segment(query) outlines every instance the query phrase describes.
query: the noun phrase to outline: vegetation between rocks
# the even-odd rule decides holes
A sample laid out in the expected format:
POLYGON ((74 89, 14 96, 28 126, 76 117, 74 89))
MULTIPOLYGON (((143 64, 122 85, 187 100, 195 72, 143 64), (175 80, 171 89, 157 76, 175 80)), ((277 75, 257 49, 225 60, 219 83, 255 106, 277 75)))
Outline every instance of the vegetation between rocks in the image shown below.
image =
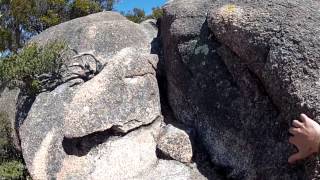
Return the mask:
POLYGON ((53 41, 44 46, 39 46, 35 44, 29 44, 18 53, 8 57, 0 59, 0 82, 7 84, 12 87, 19 87, 23 85, 28 89, 29 93, 36 94, 40 92, 42 88, 41 75, 45 74, 49 74, 53 77, 59 77, 62 64, 62 55, 66 47, 64 42, 53 41))
POLYGON ((21 154, 15 150, 12 140, 11 135, 11 129, 10 122, 6 113, 0 112, 0 179, 26 179, 27 173, 27 171, 23 162, 23 159, 21 154))
POLYGON ((133 10, 126 13, 125 12, 121 12, 121 14, 128 18, 127 19, 136 23, 140 23, 145 20, 150 19, 158 19, 162 17, 164 12, 162 8, 157 7, 152 9, 152 14, 147 16, 146 15, 144 10, 138 8, 134 8, 133 10))

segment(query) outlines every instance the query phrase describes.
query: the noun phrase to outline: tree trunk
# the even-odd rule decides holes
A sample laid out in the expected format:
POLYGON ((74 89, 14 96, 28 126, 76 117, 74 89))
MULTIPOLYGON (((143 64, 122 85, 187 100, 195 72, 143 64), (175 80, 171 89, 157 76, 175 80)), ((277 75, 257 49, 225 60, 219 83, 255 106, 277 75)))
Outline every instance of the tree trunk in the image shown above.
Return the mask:
POLYGON ((13 32, 14 40, 14 45, 12 49, 14 52, 17 52, 20 47, 21 49, 21 33, 19 25, 19 23, 16 23, 14 29, 14 34, 13 32))

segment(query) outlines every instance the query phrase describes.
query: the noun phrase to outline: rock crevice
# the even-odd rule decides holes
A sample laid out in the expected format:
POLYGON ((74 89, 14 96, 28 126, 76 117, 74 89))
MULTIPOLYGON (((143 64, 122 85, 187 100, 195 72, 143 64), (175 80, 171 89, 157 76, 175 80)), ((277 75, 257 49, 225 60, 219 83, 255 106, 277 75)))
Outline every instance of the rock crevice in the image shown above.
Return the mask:
MULTIPOLYGON (((120 138, 123 137, 132 132, 140 129, 146 127, 148 127, 156 121, 161 121, 161 116, 157 116, 151 123, 142 125, 126 132, 124 132, 116 125, 112 126, 111 128, 104 131, 99 132, 95 132, 91 134, 89 134, 83 137, 71 138, 64 137, 62 143, 63 148, 67 155, 75 155, 79 157, 87 155, 91 150, 101 144, 106 142, 110 139, 120 138)), ((142 121, 136 120, 130 120, 132 121, 136 121, 140 122, 142 121)), ((130 123, 130 121, 127 122, 130 123)))

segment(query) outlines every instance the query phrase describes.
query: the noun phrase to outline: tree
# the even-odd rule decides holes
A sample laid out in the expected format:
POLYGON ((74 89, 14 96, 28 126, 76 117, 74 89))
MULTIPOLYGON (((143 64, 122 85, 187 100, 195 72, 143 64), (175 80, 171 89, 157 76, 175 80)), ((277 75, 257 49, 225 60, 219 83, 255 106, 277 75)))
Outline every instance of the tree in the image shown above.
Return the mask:
POLYGON ((32 1, 24 0, 2 0, 0 3, 1 9, 0 7, 1 13, 0 21, 1 23, 0 28, 2 33, 1 34, 1 39, 5 40, 4 43, 1 43, 2 47, 1 51, 2 50, 9 48, 14 51, 18 51, 16 50, 21 47, 21 36, 22 28, 29 30, 31 29, 30 24, 31 20, 29 17, 34 14, 33 8, 34 4, 32 1))
POLYGON ((163 9, 159 7, 156 7, 152 8, 152 14, 147 16, 146 15, 144 10, 137 8, 135 8, 131 11, 126 12, 128 13, 122 12, 120 13, 128 18, 127 19, 136 23, 140 23, 145 20, 148 19, 156 19, 156 20, 162 17, 163 15, 163 9))
POLYGON ((100 2, 89 0, 75 0, 73 4, 71 5, 70 14, 70 19, 72 19, 83 16, 87 15, 101 11, 102 11, 102 5, 98 3, 100 2))
POLYGON ((152 13, 151 17, 154 19, 158 19, 162 17, 164 13, 162 8, 158 7, 154 7, 156 8, 152 8, 152 13))
POLYGON ((110 11, 114 10, 114 5, 120 1, 121 0, 103 0, 105 1, 101 0, 103 1, 100 0, 100 4, 101 3, 103 8, 108 11, 110 11))
POLYGON ((126 14, 122 12, 123 15, 127 17, 130 21, 132 21, 136 23, 139 23, 145 20, 146 19, 145 12, 143 9, 135 8, 133 10, 126 13, 126 14))
POLYGON ((22 156, 15 148, 11 138, 12 130, 8 114, 0 111, 0 179, 26 179, 26 169, 23 163, 23 159, 22 156))
POLYGON ((38 25, 37 26, 37 32, 40 32, 49 27, 56 25, 69 19, 68 14, 66 7, 68 7, 68 1, 64 0, 35 0, 36 4, 36 14, 35 16, 38 21, 33 23, 38 25))
POLYGON ((54 41, 49 43, 43 47, 35 44, 29 44, 22 48, 20 52, 11 56, 4 58, 0 58, 0 84, 5 84, 9 87, 18 87, 20 88, 25 85, 30 94, 36 94, 41 90, 42 86, 41 80, 48 80, 40 75, 45 74, 49 76, 54 80, 58 79, 60 77, 64 60, 62 55, 66 50, 66 45, 64 42, 54 41))

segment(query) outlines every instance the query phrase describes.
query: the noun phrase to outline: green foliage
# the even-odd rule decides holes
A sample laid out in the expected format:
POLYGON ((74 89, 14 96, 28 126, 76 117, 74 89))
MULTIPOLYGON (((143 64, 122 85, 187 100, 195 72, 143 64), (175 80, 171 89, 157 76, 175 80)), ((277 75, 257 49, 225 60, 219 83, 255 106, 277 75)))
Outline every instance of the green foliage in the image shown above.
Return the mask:
POLYGON ((43 74, 54 74, 59 73, 60 68, 61 70, 62 62, 61 55, 66 48, 65 43, 56 41, 47 44, 46 46, 41 46, 39 47, 35 44, 30 44, 23 48, 20 53, 11 56, 0 60, 0 82, 13 83, 21 81, 25 82, 31 93, 37 93, 42 88, 37 78, 39 76, 43 74))
POLYGON ((10 8, 12 17, 18 22, 15 23, 19 23, 28 24, 30 19, 30 15, 34 14, 35 13, 34 10, 35 3, 34 1, 26 0, 11 0, 10 3, 10 8))
POLYGON ((31 94, 36 94, 42 90, 42 86, 40 81, 36 79, 32 79, 30 87, 30 90, 31 94))
POLYGON ((151 15, 146 16, 144 10, 138 8, 134 8, 133 11, 130 11, 126 13, 122 12, 120 13, 123 15, 127 17, 127 19, 136 23, 140 23, 145 20, 150 19, 158 19, 162 17, 164 12, 162 8, 157 7, 152 9, 153 10, 151 15))
POLYGON ((164 13, 162 8, 157 7, 152 9, 152 13, 151 17, 154 19, 158 19, 162 17, 163 17, 164 13))
POLYGON ((121 0, 104 0, 106 1, 100 0, 101 5, 102 4, 106 4, 102 6, 104 7, 103 8, 108 11, 110 11, 114 10, 114 5, 120 1, 121 0))
POLYGON ((24 177, 25 168, 24 164, 19 161, 8 161, 10 162, 5 162, 1 164, 0 165, 0 179, 23 179, 24 177))
POLYGON ((40 19, 44 24, 44 26, 49 27, 56 25, 62 22, 62 20, 58 13, 57 13, 53 10, 48 10, 47 13, 40 17, 40 19))
POLYGON ((10 141, 11 130, 10 126, 10 122, 6 113, 0 113, 0 161, 1 163, 2 159, 8 159, 5 157, 9 154, 8 149, 12 148, 10 147, 10 141))
POLYGON ((87 15, 98 12, 102 11, 102 8, 98 2, 90 0, 75 0, 73 4, 71 6, 71 17, 72 19, 75 18, 87 15))
POLYGON ((146 20, 146 16, 144 10, 138 8, 134 8, 133 11, 130 11, 125 14, 124 14, 127 18, 128 19, 131 21, 135 22, 136 23, 140 23, 145 20, 146 20))
POLYGON ((103 9, 112 10, 114 6, 119 0, 0 0, 0 51, 12 51, 17 52, 31 36, 41 32, 47 28, 72 19, 101 11, 103 9))
POLYGON ((3 51, 7 48, 5 47, 9 47, 10 46, 12 42, 11 43, 11 38, 12 34, 11 33, 8 29, 2 28, 0 26, 0 51, 3 51))
POLYGON ((10 119, 9 121, 8 116, 6 113, 0 112, 0 179, 23 179, 24 177, 25 172, 25 168, 21 154, 18 153, 15 149, 11 139, 11 130, 10 119))

